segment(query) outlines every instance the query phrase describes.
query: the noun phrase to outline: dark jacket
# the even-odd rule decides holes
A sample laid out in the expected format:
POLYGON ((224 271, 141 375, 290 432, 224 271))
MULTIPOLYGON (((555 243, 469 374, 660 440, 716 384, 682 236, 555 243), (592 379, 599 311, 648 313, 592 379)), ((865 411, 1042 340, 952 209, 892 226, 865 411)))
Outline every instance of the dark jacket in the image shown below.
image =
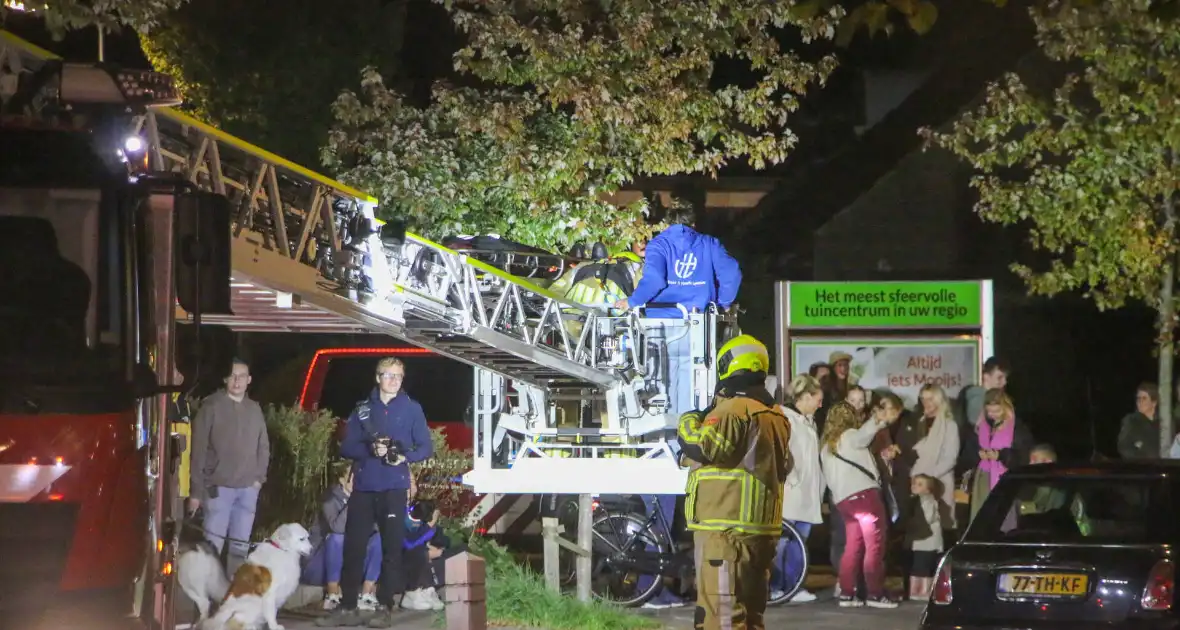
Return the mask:
MULTIPOLYGON (((1012 444, 1010 448, 999 449, 999 462, 1008 469, 1027 464, 1031 451, 1036 445, 1034 438, 1027 426, 1020 418, 1014 418, 1014 423, 1012 444)), ((980 446, 977 426, 961 437, 962 444, 960 462, 966 465, 968 470, 973 470, 979 466, 980 462, 979 454, 980 446)), ((990 419, 984 419, 990 423, 990 419)))
POLYGON ((1122 420, 1118 440, 1118 449, 1120 456, 1124 459, 1136 459, 1145 458, 1154 459, 1161 458, 1159 424, 1157 420, 1150 419, 1137 411, 1126 415, 1122 420))
POLYGON ((368 400, 358 404, 348 419, 340 449, 341 456, 354 461, 354 491, 367 492, 399 489, 408 490, 410 486, 409 463, 422 461, 432 456, 433 450, 430 432, 421 406, 402 391, 386 404, 380 401, 379 389, 375 387, 368 400), (390 466, 373 454, 371 445, 375 437, 388 437, 401 444, 403 453, 407 461, 397 466, 390 466))

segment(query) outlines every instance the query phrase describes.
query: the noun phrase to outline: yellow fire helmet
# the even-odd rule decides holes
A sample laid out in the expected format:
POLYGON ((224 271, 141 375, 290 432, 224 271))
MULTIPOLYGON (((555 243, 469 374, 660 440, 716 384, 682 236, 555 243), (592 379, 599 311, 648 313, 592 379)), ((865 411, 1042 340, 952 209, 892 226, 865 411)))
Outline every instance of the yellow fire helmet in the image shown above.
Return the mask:
POLYGON ((748 335, 740 335, 725 343, 720 350, 718 360, 718 379, 723 380, 741 372, 768 374, 769 370, 769 354, 765 345, 752 336, 748 335))

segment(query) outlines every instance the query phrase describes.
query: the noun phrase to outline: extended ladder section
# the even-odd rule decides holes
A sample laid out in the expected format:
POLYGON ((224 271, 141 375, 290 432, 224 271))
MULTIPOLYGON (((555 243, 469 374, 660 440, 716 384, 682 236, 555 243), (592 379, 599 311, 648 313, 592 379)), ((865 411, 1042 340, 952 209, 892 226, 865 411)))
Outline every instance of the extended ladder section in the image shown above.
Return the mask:
MULTIPOLYGON (((158 108, 136 118, 131 130, 144 140, 152 172, 172 172, 198 187, 228 196, 234 211, 232 315, 205 314, 202 321, 244 331, 325 332, 375 332, 387 334, 475 366, 476 468, 467 480, 479 492, 614 492, 626 485, 633 492, 682 492, 684 478, 663 439, 641 440, 677 424, 667 399, 668 365, 664 335, 690 335, 693 403, 705 406, 715 381, 713 359, 726 319, 715 313, 688 313, 675 331, 652 335, 652 321, 571 302, 547 290, 541 281, 520 278, 476 257, 382 224, 375 217, 376 199, 254 146, 171 108, 158 108)), ((58 57, 0 30, 0 95, 14 94, 21 80, 58 57)), ((178 322, 192 319, 178 307, 178 322)))

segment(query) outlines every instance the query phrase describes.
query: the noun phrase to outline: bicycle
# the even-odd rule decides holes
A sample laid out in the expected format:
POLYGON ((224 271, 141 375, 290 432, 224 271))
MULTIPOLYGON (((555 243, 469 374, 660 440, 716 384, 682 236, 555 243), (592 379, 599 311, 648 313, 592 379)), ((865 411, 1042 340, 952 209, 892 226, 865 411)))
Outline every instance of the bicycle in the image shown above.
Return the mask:
MULTIPOLYGON (((600 502, 593 524, 591 590, 597 598, 624 607, 639 607, 657 594, 664 585, 664 579, 654 579, 646 586, 641 586, 640 576, 651 575, 679 580, 684 584, 695 576, 694 558, 691 546, 685 547, 676 542, 671 526, 658 507, 658 499, 652 499, 651 516, 644 516, 629 510, 620 512, 612 511, 600 502)), ((788 579, 787 588, 771 600, 768 596, 768 605, 776 605, 787 601, 801 589, 806 575, 805 571, 788 579)), ((782 536, 800 546, 803 567, 808 565, 807 549, 797 530, 785 519, 782 523, 782 536)))

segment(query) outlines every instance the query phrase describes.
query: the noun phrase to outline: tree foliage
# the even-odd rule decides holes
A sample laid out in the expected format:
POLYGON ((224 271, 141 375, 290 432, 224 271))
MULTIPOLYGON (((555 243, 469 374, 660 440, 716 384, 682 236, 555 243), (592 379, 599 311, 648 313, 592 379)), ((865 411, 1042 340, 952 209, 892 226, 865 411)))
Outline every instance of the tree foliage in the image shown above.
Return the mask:
POLYGON ((502 91, 437 88, 433 105, 424 109, 411 106, 400 93, 387 87, 374 68, 365 69, 361 93, 344 92, 334 106, 337 123, 321 156, 326 167, 346 181, 380 198, 379 215, 407 220, 414 230, 435 238, 463 233, 498 234, 535 246, 563 251, 575 243, 618 238, 627 240, 650 234, 643 203, 617 209, 599 196, 616 189, 622 180, 592 157, 576 153, 575 125, 568 116, 527 105, 526 98, 502 91), (512 130, 486 125, 484 115, 518 108, 529 112, 512 130))
MULTIPOLYGON (((451 4, 454 22, 470 41, 456 56, 456 68, 483 80, 532 92, 540 98, 524 100, 522 107, 537 110, 547 106, 568 114, 574 120, 576 152, 608 161, 608 168, 628 179, 640 174, 712 173, 733 159, 746 158, 756 169, 782 161, 797 139, 786 123, 808 88, 822 83, 837 64, 833 56, 821 56, 813 61, 780 45, 777 31, 785 30, 807 42, 833 36, 837 8, 829 14, 804 15, 793 2, 769 3, 758 0, 736 0, 719 5, 677 0, 615 0, 608 2, 577 0, 478 0, 451 4), (718 85, 715 69, 722 58, 745 65, 748 81, 718 85)), ((511 128, 516 111, 508 109, 491 113, 499 126, 511 128)))
POLYGON ((1175 214, 1180 176, 1180 26, 1164 13, 1174 8, 1174 0, 1105 0, 1081 4, 1058 2, 1033 10, 1040 48, 1051 61, 1060 62, 1065 79, 1055 90, 1043 95, 1012 74, 988 88, 984 105, 960 118, 947 133, 925 132, 930 140, 964 158, 978 171, 971 184, 979 191, 978 212, 985 221, 1028 227, 1030 244, 1053 257, 1047 268, 1035 269, 1017 263, 1013 268, 1035 294, 1051 295, 1072 290, 1083 290, 1101 308, 1119 307, 1131 300, 1143 300, 1161 313, 1161 394, 1170 391, 1171 351, 1170 336, 1174 326, 1172 288, 1177 242, 1175 214))
POLYGON ((642 204, 616 209, 601 197, 642 175, 711 174, 734 159, 746 159, 758 169, 783 160, 796 141, 786 122, 807 89, 823 82, 836 64, 830 55, 808 59, 781 46, 776 35, 784 29, 809 41, 833 36, 838 9, 822 15, 801 15, 792 4, 742 0, 711 8, 677 0, 593 2, 577 0, 489 1, 448 3, 455 25, 468 37, 468 45, 455 55, 456 69, 480 88, 436 87, 431 107, 416 111, 369 70, 361 94, 345 93, 336 104, 337 126, 322 157, 345 180, 372 191, 384 201, 383 215, 409 215, 414 229, 430 233, 495 232, 530 245, 553 248, 597 240, 620 244, 649 231, 642 204), (719 84, 714 72, 720 59, 742 62, 750 78, 742 84, 719 84))
POLYGON ((983 219, 1008 225, 1028 224, 1032 246, 1055 255, 1050 268, 1038 271, 1019 264, 1013 267, 1035 293, 1049 295, 1077 289, 1086 290, 1101 308, 1120 307, 1129 299, 1157 301, 1161 274, 1176 249, 1175 235, 1165 220, 1165 207, 1175 202, 1180 170, 1174 156, 1180 145, 1180 30, 1174 22, 1154 15, 1150 0, 1107 0, 1086 9, 1062 4, 1034 12, 1040 47, 1051 60, 1081 63, 1049 97, 1033 92, 1014 74, 988 88, 985 104, 960 118, 948 133, 927 132, 930 139, 967 160, 979 172, 971 182, 981 196, 976 208, 983 219))
POLYGON ((4 17, 5 12, 18 10, 39 13, 44 17, 47 29, 57 37, 62 36, 66 31, 96 26, 108 31, 115 31, 124 26, 128 26, 140 32, 145 32, 158 25, 160 18, 168 12, 184 4, 188 0, 41 0, 40 1, 4 2, 0 7, 0 18, 4 17))
POLYGON ((332 122, 331 103, 343 89, 357 86, 358 69, 370 63, 386 72, 396 71, 404 33, 405 4, 374 0, 353 0, 344 11, 310 0, 285 0, 280 11, 273 4, 254 0, 200 0, 169 14, 162 24, 141 38, 142 47, 155 69, 174 76, 185 100, 184 108, 201 119, 293 161, 314 167, 332 122))

